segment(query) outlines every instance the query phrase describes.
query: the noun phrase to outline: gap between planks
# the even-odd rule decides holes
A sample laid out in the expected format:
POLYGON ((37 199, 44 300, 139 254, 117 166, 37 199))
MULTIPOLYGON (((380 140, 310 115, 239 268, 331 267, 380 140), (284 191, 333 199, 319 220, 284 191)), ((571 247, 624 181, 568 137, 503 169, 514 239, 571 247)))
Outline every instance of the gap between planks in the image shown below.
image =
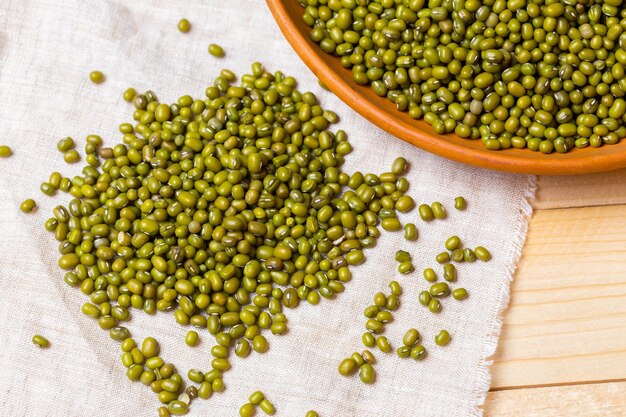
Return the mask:
POLYGON ((512 390, 489 392, 484 407, 484 417, 621 417, 626 416, 626 402, 623 394, 626 390, 626 382, 621 381, 595 384, 573 385, 536 388, 524 388, 512 390))

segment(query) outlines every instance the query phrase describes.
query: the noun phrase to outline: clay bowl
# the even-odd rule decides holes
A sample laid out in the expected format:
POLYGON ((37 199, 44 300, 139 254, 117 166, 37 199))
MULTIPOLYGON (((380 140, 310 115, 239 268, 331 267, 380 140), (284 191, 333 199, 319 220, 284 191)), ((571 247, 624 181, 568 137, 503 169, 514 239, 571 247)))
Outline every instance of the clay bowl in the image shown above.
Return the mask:
POLYGON ((512 149, 497 151, 486 151, 480 140, 467 140, 452 134, 440 135, 434 132, 426 122, 413 120, 406 113, 397 111, 391 102, 378 96, 367 86, 359 86, 354 82, 350 71, 341 66, 338 58, 325 53, 313 42, 308 38, 309 28, 302 20, 303 9, 296 0, 265 0, 285 37, 303 61, 328 88, 355 111, 389 133, 420 148, 449 159, 485 168, 516 173, 548 174, 553 175, 578 174, 611 170, 626 167, 626 139, 615 145, 608 145, 596 148, 575 149, 565 154, 554 153, 547 155, 527 150, 512 149))

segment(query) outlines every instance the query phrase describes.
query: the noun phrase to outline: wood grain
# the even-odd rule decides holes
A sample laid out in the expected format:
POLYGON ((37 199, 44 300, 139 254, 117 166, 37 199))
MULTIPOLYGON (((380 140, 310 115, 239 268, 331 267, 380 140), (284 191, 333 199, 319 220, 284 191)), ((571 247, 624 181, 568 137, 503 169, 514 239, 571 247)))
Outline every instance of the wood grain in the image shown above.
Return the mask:
POLYGON ((626 376, 626 205, 536 211, 531 222, 526 244, 512 287, 511 302, 505 316, 502 334, 492 371, 494 388, 532 386, 622 379, 626 376))
POLYGON ((485 405, 485 417, 614 417, 621 417, 626 416, 626 401, 624 401, 624 392, 626 392, 626 382, 613 382, 609 383, 578 385, 497 391, 489 393, 485 405))
POLYGON ((584 175, 562 176, 538 176, 537 181, 537 192, 534 206, 538 209, 545 209, 607 205, 626 204, 626 169, 584 175))

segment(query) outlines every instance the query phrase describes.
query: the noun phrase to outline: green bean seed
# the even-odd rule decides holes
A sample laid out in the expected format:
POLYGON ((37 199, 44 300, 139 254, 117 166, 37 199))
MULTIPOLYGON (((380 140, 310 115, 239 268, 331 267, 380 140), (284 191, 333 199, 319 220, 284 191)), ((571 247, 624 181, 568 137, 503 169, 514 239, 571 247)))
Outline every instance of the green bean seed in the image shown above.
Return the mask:
POLYGON ((12 155, 12 150, 9 146, 3 145, 1 145, 0 148, 0 157, 4 158, 8 157, 12 155))
POLYGON ((29 213, 33 211, 36 207, 36 202, 32 199, 28 199, 23 201, 20 205, 20 210, 25 213, 29 213))
POLYGON ((457 197, 456 197, 454 201, 454 208, 461 211, 466 209, 467 205, 466 200, 461 196, 457 197))
POLYGON ((434 298, 432 299, 431 299, 428 305, 428 308, 430 312, 434 313, 438 313, 440 312, 442 308, 439 300, 434 298))
POLYGON ((414 270, 413 263, 412 265, 411 261, 404 261, 406 262, 401 262, 398 266, 398 272, 402 274, 407 274, 413 271, 414 270))
POLYGON ((382 352, 387 353, 391 351, 392 350, 391 346, 389 342, 385 336, 379 336, 376 340, 376 344, 377 346, 382 352))
POLYGON ((432 209, 430 205, 425 204, 421 204, 418 208, 419 214, 422 220, 426 221, 430 221, 434 218, 434 214, 432 209))
POLYGON ((441 283, 436 283, 431 286, 429 291, 432 297, 441 297, 446 296, 449 294, 450 290, 448 284, 444 282, 439 282, 441 283))
POLYGON ((362 382, 367 384, 371 384, 374 383, 376 376, 375 371, 372 365, 370 364, 364 364, 360 367, 359 372, 359 376, 362 382))
POLYGON ((259 404, 260 407, 266 414, 271 415, 275 414, 275 408, 273 404, 266 399, 263 399, 259 404))
POLYGON ((404 238, 409 241, 413 241, 417 239, 418 235, 418 232, 416 227, 415 224, 411 223, 407 223, 404 227, 404 238))
POLYGON ((456 268, 453 264, 447 263, 448 264, 444 264, 443 269, 444 267, 444 279, 449 282, 455 282, 457 279, 457 273, 456 268))
POLYGON ((446 330, 441 330, 435 337, 435 343, 439 346, 445 346, 450 343, 451 338, 449 334, 446 330))
POLYGON ((33 343, 41 348, 45 348, 49 347, 49 341, 44 337, 40 335, 35 335, 32 337, 32 341, 33 343))
POLYGON ((465 299, 468 297, 468 293, 466 289, 462 288, 458 288, 453 291, 452 290, 452 294, 453 298, 460 301, 465 299))
POLYGON ((442 252, 437 255, 435 259, 438 263, 443 264, 444 264, 450 261, 450 256, 448 252, 442 252))
POLYGON ((341 375, 346 376, 352 375, 352 374, 356 372, 357 368, 357 364, 354 359, 350 358, 345 358, 339 365, 338 370, 341 375))
POLYGON ((425 279, 425 280, 432 283, 437 281, 437 276, 435 272, 432 268, 427 268, 423 270, 423 275, 425 279))
POLYGON ((256 405, 260 403, 265 397, 265 395, 260 391, 255 391, 250 395, 249 400, 250 403, 256 405))
POLYGON ((391 292, 392 295, 394 295, 398 296, 402 294, 402 289, 400 285, 397 281, 393 280, 395 281, 391 281, 389 285, 391 292))
POLYGON ((447 215, 445 210, 441 203, 437 202, 435 202, 431 204, 431 209, 434 217, 438 219, 442 219, 446 217, 447 215))
POLYGON ((426 349, 421 345, 417 345, 411 349, 410 355, 412 359, 418 360, 422 360, 425 358, 426 354, 426 349))
POLYGON ((408 163, 406 159, 402 157, 399 157, 394 160, 391 170, 394 174, 398 175, 402 175, 406 173, 408 165, 408 163))
POLYGON ((64 161, 69 164, 75 163, 79 161, 80 160, 80 156, 78 152, 76 150, 72 149, 64 153, 64 161))
POLYGON ((366 363, 375 364, 376 360, 373 354, 368 350, 364 350, 361 354, 365 362, 366 363))
POLYGON ((188 346, 193 347, 197 346, 199 340, 197 331, 190 330, 187 334, 185 338, 185 342, 188 346))
POLYGON ((95 70, 97 71, 92 71, 89 75, 89 79, 95 84, 99 84, 103 82, 104 82, 104 74, 100 71, 95 70))
POLYGON ((481 246, 479 246, 474 249, 474 253, 476 257, 477 258, 482 261, 485 262, 489 261, 491 259, 491 255, 489 251, 485 248, 481 246))
POLYGON ((411 259, 411 255, 406 251, 402 250, 398 250, 395 255, 395 256, 396 261, 403 263, 402 262, 410 261, 411 259))
POLYGON ((247 403, 240 407, 239 413, 241 417, 251 417, 255 415, 256 410, 254 405, 249 403, 247 403))
POLYGON ((191 27, 190 23, 187 19, 183 18, 178 23, 178 30, 183 33, 186 33, 190 31, 191 27))
POLYGON ((136 95, 137 95, 137 91, 133 88, 131 87, 129 88, 128 88, 124 91, 123 96, 124 101, 129 102, 131 102, 136 95))
POLYGON ((426 307, 428 307, 430 302, 432 298, 429 291, 421 291, 418 298, 420 303, 421 304, 426 307))
POLYGON ((310 410, 306 413, 305 417, 319 417, 319 415, 316 411, 312 410, 310 410))
POLYGON ((402 339, 405 346, 412 346, 416 344, 419 340, 420 336, 419 332, 416 329, 412 328, 406 332, 402 339))
POLYGON ((225 54, 224 53, 223 48, 216 44, 210 44, 208 48, 208 51, 212 56, 220 58, 221 57, 225 54))
POLYGON ((74 140, 70 137, 66 137, 66 138, 60 140, 57 144, 57 148, 60 152, 64 153, 74 148, 75 146, 74 140))
POLYGON ((445 245, 446 249, 450 251, 453 251, 461 246, 461 242, 458 236, 452 236, 446 240, 445 245))
POLYGON ((407 346, 402 346, 397 349, 397 356, 401 358, 408 358, 410 355, 411 347, 407 346))

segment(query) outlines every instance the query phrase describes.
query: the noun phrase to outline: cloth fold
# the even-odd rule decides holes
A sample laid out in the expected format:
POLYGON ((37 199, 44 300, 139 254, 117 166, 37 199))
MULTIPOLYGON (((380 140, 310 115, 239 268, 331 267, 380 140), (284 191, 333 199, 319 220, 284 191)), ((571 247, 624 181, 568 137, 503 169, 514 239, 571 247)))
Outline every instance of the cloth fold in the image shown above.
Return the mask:
MULTIPOLYGON (((86 134, 101 134, 107 146, 122 141, 117 125, 132 120, 133 108, 120 98, 125 87, 154 90, 161 101, 172 102, 185 93, 202 98, 205 89, 224 66, 240 75, 249 71, 251 62, 258 61, 271 71, 280 70, 298 79, 300 91, 314 91, 324 107, 335 111, 342 120, 335 128, 346 130, 355 152, 347 156, 344 171, 386 172, 399 154, 410 160, 410 194, 419 203, 443 202, 449 218, 425 224, 415 210, 400 217, 403 222, 414 221, 420 230, 417 242, 405 242, 401 232, 383 234, 375 248, 366 251, 367 262, 353 269, 353 279, 336 299, 287 311, 289 332, 282 336, 268 336, 270 351, 241 360, 233 356, 231 370, 225 374, 226 392, 193 402, 189 416, 235 416, 252 392, 261 389, 276 406, 278 417, 301 416, 313 408, 323 417, 375 416, 380 417, 454 417, 479 416, 490 381, 489 367, 501 327, 501 314, 508 302, 509 284, 523 245, 535 187, 535 177, 492 172, 455 163, 427 153, 388 135, 348 108, 335 95, 320 89, 314 76, 285 42, 266 5, 258 0, 219 1, 145 0, 4 0, 0 12, 0 144, 11 145, 15 155, 0 162, 0 333, 4 336, 0 354, 0 408, 14 416, 154 416, 159 403, 149 388, 126 379, 119 345, 79 310, 88 299, 79 289, 67 287, 57 263, 57 241, 42 227, 54 206, 70 201, 64 193, 48 199, 38 188, 53 170, 70 177, 79 174, 83 164, 66 165, 56 147, 59 138, 73 136, 82 152, 86 134), (417 328, 429 353, 422 363, 375 351, 377 383, 364 386, 357 377, 339 377, 336 365, 354 351, 362 351, 363 313, 377 291, 386 291, 394 278, 404 286, 401 305, 385 334, 396 350, 406 329, 417 328), (458 235, 467 247, 485 246, 493 253, 493 261, 458 265, 459 283, 471 294, 466 301, 444 300, 442 314, 432 315, 418 303, 418 293, 429 286, 420 273, 426 267, 440 268, 433 259, 450 235, 458 235), (412 253, 416 272, 400 276, 393 255, 401 248, 412 253), (452 334, 452 342, 445 348, 435 347, 434 336, 443 328, 452 334), (19 202, 32 197, 40 205, 33 214, 20 213, 19 202), (50 349, 40 350, 29 341, 34 334, 44 334, 51 342, 50 349), (218 43, 226 50, 224 59, 216 59, 206 52, 210 43, 218 43), (103 71, 107 80, 98 86, 89 81, 89 72, 96 69, 103 71), (469 201, 466 211, 455 211, 452 201, 461 194, 469 201), (176 23, 185 16, 193 26, 188 34, 179 33, 176 23)), ((187 329, 176 324, 171 314, 160 313, 154 318, 134 310, 128 326, 137 341, 152 335, 162 344, 162 358, 173 363, 184 376, 190 368, 209 370, 213 337, 200 330, 201 345, 193 349, 183 344, 187 329)))

